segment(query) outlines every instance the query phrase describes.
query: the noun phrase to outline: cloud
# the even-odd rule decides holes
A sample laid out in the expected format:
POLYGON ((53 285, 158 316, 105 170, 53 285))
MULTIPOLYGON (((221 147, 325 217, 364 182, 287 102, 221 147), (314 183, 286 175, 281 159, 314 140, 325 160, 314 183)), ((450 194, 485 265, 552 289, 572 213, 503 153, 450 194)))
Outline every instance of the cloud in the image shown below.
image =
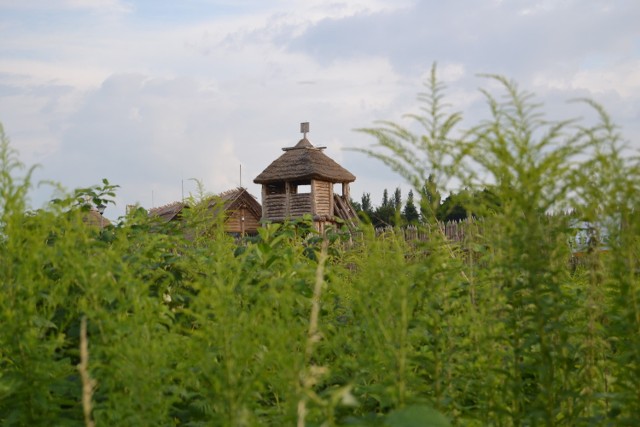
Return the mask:
POLYGON ((384 188, 393 189, 403 181, 378 162, 341 148, 370 145, 374 140, 352 129, 370 126, 378 119, 401 121, 404 113, 419 112, 417 97, 434 61, 438 62, 438 74, 448 86, 446 100, 466 115, 465 124, 472 124, 487 111, 477 87, 491 84, 475 75, 480 72, 498 73, 516 79, 522 88, 537 92, 553 114, 565 114, 567 99, 582 95, 600 100, 633 140, 640 141, 639 68, 640 31, 635 22, 640 7, 633 1, 565 1, 477 2, 457 0, 451 2, 362 0, 350 1, 299 0, 216 2, 146 2, 57 0, 46 5, 30 0, 8 4, 0 0, 0 32, 12 37, 0 37, 0 120, 27 162, 43 164, 39 177, 57 180, 70 188, 98 183, 103 176, 120 185, 117 213, 124 213, 124 205, 138 201, 149 207, 153 191, 155 205, 180 199, 182 179, 187 193, 193 190, 190 178, 199 178, 210 192, 223 191, 239 183, 239 164, 243 170, 243 182, 257 196, 261 190, 250 182, 287 147, 297 143, 299 122, 311 121, 310 139, 358 177, 351 190, 356 199, 365 190, 377 201, 384 188))
POLYGON ((22 0, 18 1, 8 0, 0 0, 0 9, 19 11, 66 10, 79 10, 98 11, 102 13, 128 13, 132 11, 132 7, 130 3, 119 0, 48 0, 44 2, 37 0, 22 0))
POLYGON ((576 1, 554 2, 519 2, 481 3, 464 0, 443 3, 430 1, 416 2, 410 7, 389 12, 361 13, 340 19, 328 18, 317 23, 285 46, 292 51, 308 53, 319 61, 327 62, 340 58, 365 55, 387 57, 399 72, 412 73, 417 68, 427 68, 432 61, 446 61, 473 65, 475 71, 506 73, 518 78, 526 77, 542 67, 578 67, 585 55, 595 52, 616 52, 620 55, 625 55, 639 35, 636 20, 640 7, 637 3, 625 1, 584 3, 576 1))
POLYGON ((98 182, 106 176, 111 182, 122 185, 126 196, 132 196, 126 189, 126 182, 146 183, 150 192, 156 186, 176 186, 182 174, 205 176, 211 159, 221 157, 229 158, 228 149, 218 144, 212 136, 211 126, 219 125, 216 112, 225 106, 215 94, 203 89, 193 79, 159 79, 137 74, 120 74, 111 76, 96 90, 88 94, 75 113, 68 118, 69 125, 60 136, 61 143, 55 154, 46 159, 43 171, 52 178, 73 186, 81 186, 98 182))

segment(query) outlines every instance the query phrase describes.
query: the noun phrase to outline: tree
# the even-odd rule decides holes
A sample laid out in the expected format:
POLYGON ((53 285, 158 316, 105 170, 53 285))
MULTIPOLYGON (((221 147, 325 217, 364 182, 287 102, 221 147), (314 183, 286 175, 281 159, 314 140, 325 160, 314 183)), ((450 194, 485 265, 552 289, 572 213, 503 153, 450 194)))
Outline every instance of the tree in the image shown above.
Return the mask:
POLYGON ((374 214, 374 210, 371 201, 370 193, 363 193, 361 197, 360 202, 353 200, 351 200, 352 205, 357 214, 365 221, 371 221, 374 214))
POLYGON ((373 214, 373 206, 371 202, 371 198, 370 193, 363 193, 362 197, 361 198, 361 204, 362 210, 370 219, 373 214))
POLYGON ((468 189, 464 189, 456 193, 451 193, 436 210, 436 218, 441 221, 459 221, 471 217, 476 218, 485 217, 488 215, 492 215, 500 211, 502 203, 499 197, 490 188, 485 188, 480 191, 476 191, 472 192, 468 189))
POLYGON ((400 211, 402 206, 402 202, 401 189, 397 187, 394 193, 394 195, 393 204, 396 211, 400 211))
POLYGON ((381 227, 392 226, 396 223, 395 219, 396 213, 396 209, 394 203, 389 198, 388 192, 386 187, 383 192, 383 196, 381 205, 377 208, 373 214, 373 223, 375 227, 381 227))
POLYGON ((385 188, 383 192, 383 196, 381 205, 382 207, 386 207, 389 205, 389 201, 388 192, 386 188, 385 188))
POLYGON ((438 220, 446 222, 451 221, 459 221, 468 218, 468 212, 466 207, 470 198, 469 191, 467 190, 463 190, 457 193, 450 193, 450 194, 437 209, 435 213, 438 220))
POLYGON ((414 224, 419 223, 420 215, 415 205, 414 200, 414 195, 412 190, 409 190, 406 203, 403 212, 403 216, 405 220, 408 224, 414 224))

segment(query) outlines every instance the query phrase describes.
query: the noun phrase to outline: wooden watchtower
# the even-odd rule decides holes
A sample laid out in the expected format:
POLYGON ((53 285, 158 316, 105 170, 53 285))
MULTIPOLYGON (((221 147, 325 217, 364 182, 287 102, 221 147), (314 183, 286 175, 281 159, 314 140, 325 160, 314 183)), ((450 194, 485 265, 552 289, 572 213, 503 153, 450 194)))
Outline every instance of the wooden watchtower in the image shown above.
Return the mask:
POLYGON ((324 231, 326 225, 344 222, 351 227, 357 222, 357 217, 351 205, 349 195, 349 183, 355 181, 356 177, 322 152, 326 147, 314 147, 306 137, 309 127, 309 123, 301 123, 303 138, 293 147, 283 148, 284 153, 255 178, 254 182, 262 185, 262 222, 282 222, 289 219, 299 218, 306 214, 310 214, 318 231, 324 231))

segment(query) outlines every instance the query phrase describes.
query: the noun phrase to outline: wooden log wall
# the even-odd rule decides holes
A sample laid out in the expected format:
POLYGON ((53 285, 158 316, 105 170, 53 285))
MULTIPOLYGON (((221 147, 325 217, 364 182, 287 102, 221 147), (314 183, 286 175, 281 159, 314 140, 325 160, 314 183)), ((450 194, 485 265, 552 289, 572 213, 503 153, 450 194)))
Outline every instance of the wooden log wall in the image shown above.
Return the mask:
POLYGON ((315 209, 314 214, 319 215, 324 215, 329 216, 333 214, 332 203, 332 184, 328 182, 314 180, 312 183, 313 189, 312 193, 314 197, 315 209))
POLYGON ((275 218, 283 218, 287 216, 287 194, 272 194, 268 195, 264 198, 263 214, 263 218, 267 220, 275 218))
POLYGON ((260 226, 259 222, 260 218, 256 218, 248 209, 244 209, 243 213, 242 209, 230 212, 229 216, 225 223, 225 231, 231 233, 240 233, 255 234, 260 226), (242 225, 242 217, 244 214, 244 228, 242 225))
POLYGON ((305 214, 312 214, 311 199, 311 194, 306 193, 304 194, 290 194, 290 209, 289 216, 293 217, 297 217, 301 216, 305 214))

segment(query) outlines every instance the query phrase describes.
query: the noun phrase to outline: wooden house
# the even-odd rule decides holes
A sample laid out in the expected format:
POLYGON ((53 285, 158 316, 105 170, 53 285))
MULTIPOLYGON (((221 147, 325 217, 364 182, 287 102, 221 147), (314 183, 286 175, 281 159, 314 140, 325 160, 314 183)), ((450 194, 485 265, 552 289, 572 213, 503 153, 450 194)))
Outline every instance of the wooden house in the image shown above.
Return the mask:
POLYGON ((225 192, 224 192, 215 197, 208 199, 208 209, 215 214, 219 212, 221 206, 226 216, 225 223, 225 231, 228 233, 241 236, 246 234, 251 235, 257 234, 257 230, 260 225, 262 213, 262 207, 255 197, 248 192, 245 188, 239 187, 225 192))
POLYGON ((312 216, 316 229, 322 232, 326 226, 343 222, 353 228, 357 222, 357 216, 350 202, 349 183, 355 181, 356 177, 322 152, 325 147, 316 147, 305 137, 308 130, 308 123, 304 123, 300 126, 304 137, 293 147, 283 148, 284 153, 255 178, 254 182, 262 185, 262 222, 281 222, 308 214, 312 216))
MULTIPOLYGON (((206 210, 210 215, 213 222, 221 214, 225 215, 224 226, 227 233, 239 236, 256 234, 262 214, 262 209, 257 199, 244 188, 239 187, 208 198, 200 203, 206 204, 206 210)), ((149 209, 148 216, 156 218, 161 222, 166 223, 172 221, 182 221, 185 208, 190 210, 190 205, 185 202, 175 202, 156 208, 149 209)))
POLYGON ((83 214, 82 219, 83 223, 88 224, 86 225, 97 227, 102 229, 111 225, 111 221, 103 216, 96 208, 92 206, 92 207, 83 214))

